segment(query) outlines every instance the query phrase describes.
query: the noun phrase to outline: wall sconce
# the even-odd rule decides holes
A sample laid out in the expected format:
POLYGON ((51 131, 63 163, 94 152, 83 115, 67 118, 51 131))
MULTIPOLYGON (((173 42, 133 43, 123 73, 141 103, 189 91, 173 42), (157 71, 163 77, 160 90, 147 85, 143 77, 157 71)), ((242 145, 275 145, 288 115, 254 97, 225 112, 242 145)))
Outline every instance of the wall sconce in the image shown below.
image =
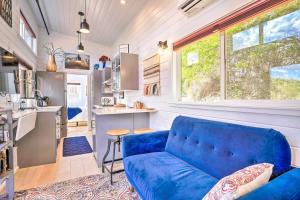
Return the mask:
POLYGON ((168 48, 167 40, 165 41, 159 41, 158 46, 159 48, 164 50, 168 48))

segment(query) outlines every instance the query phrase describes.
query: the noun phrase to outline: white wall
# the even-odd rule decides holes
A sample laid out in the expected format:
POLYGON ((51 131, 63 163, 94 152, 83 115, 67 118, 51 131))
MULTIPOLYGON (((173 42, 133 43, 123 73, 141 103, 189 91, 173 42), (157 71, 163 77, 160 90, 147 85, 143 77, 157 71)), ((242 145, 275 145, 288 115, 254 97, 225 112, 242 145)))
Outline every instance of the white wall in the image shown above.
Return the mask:
POLYGON ((39 40, 38 33, 38 26, 34 16, 29 5, 28 4, 26 0, 12 0, 12 29, 0 16, 0 46, 12 52, 14 51, 15 52, 20 56, 29 64, 35 68, 37 63, 37 57, 20 36, 19 33, 19 29, 20 9, 21 9, 26 18, 30 24, 37 37, 37 40, 39 40))
MULTIPOLYGON (((77 38, 75 32, 73 37, 62 34, 55 32, 51 31, 49 36, 44 28, 40 28, 39 32, 40 42, 38 45, 38 66, 37 70, 43 71, 47 69, 46 68, 48 60, 48 56, 45 51, 44 46, 47 43, 53 43, 54 48, 62 48, 65 52, 72 53, 77 53, 77 38)), ((56 58, 58 71, 63 71, 68 73, 77 74, 85 74, 89 75, 88 78, 88 119, 90 122, 91 116, 91 111, 92 107, 91 102, 92 102, 91 98, 93 90, 91 84, 92 80, 90 75, 93 70, 94 64, 98 62, 99 57, 104 54, 104 55, 111 56, 111 47, 106 46, 92 42, 87 41, 84 39, 84 35, 82 35, 82 42, 85 47, 85 54, 90 55, 90 65, 91 69, 90 71, 86 70, 69 70, 71 69, 65 70, 64 67, 64 63, 63 59, 56 58)))
POLYGON ((299 102, 296 102, 296 108, 278 108, 275 104, 271 105, 267 104, 265 106, 271 108, 264 108, 264 105, 260 108, 249 106, 245 108, 248 104, 248 102, 242 106, 193 106, 181 105, 170 103, 175 101, 173 72, 175 68, 173 64, 173 58, 171 50, 166 52, 161 55, 161 96, 157 97, 143 97, 143 68, 142 64, 144 59, 158 52, 157 45, 158 41, 167 39, 170 46, 175 41, 233 11, 250 2, 250 0, 220 0, 192 17, 188 18, 178 11, 177 6, 181 0, 150 0, 147 4, 136 18, 127 27, 114 44, 115 52, 117 52, 118 44, 125 43, 129 43, 131 48, 131 52, 139 54, 140 68, 139 76, 140 80, 140 90, 137 92, 126 92, 125 97, 129 104, 136 100, 140 100, 146 103, 147 106, 156 108, 160 111, 151 115, 151 128, 158 129, 169 129, 174 118, 178 115, 185 115, 242 124, 260 127, 264 127, 273 128, 282 132, 287 138, 292 148, 293 158, 293 164, 300 166, 300 115, 299 102))
MULTIPOLYGON (((40 42, 38 46, 38 70, 46 70, 46 68, 48 60, 48 56, 46 53, 45 49, 43 48, 46 43, 53 43, 55 49, 60 47, 67 53, 77 53, 77 38, 75 32, 73 38, 72 36, 68 36, 63 34, 51 31, 49 36, 44 28, 40 28, 39 34, 40 36, 40 42)), ((100 56, 104 54, 110 56, 111 54, 111 47, 106 46, 92 42, 91 42, 84 40, 84 34, 82 42, 85 48, 85 52, 84 54, 90 55, 90 62, 91 70, 92 70, 94 65, 98 60, 100 56)), ((67 71, 65 70, 64 69, 64 62, 60 59, 56 59, 58 67, 58 71, 67 71)), ((68 72, 75 73, 89 73, 88 71, 80 70, 67 70, 68 72)))

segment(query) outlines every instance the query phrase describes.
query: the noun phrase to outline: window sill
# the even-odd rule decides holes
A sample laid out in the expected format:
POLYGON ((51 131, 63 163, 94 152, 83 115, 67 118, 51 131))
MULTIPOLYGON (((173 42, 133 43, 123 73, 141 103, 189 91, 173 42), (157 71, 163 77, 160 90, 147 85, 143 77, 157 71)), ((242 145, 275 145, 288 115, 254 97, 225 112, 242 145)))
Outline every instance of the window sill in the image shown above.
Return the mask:
POLYGON ((252 113, 263 114, 278 115, 293 116, 300 117, 300 101, 272 101, 268 100, 254 101, 231 101, 223 101, 212 103, 198 103, 178 102, 180 101, 174 102, 168 102, 169 106, 176 108, 194 109, 207 110, 221 111, 230 112, 237 112, 252 113))

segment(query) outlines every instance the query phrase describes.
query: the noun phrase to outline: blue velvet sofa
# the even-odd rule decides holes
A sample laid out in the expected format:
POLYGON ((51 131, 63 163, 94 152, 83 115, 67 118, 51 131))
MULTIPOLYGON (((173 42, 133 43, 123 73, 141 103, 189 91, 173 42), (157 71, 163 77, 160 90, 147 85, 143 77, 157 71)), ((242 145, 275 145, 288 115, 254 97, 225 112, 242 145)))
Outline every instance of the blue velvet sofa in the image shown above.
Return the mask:
POLYGON ((123 138, 123 161, 126 175, 129 181, 143 200, 201 200, 205 195, 221 178, 247 166, 259 163, 265 162, 274 164, 272 179, 269 183, 246 195, 240 198, 244 200, 255 199, 265 199, 263 200, 275 199, 282 200, 289 199, 293 200, 300 199, 300 169, 291 168, 291 151, 288 143, 282 134, 272 129, 266 129, 233 124, 179 116, 174 121, 170 131, 161 131, 153 133, 140 135, 128 135, 123 138))

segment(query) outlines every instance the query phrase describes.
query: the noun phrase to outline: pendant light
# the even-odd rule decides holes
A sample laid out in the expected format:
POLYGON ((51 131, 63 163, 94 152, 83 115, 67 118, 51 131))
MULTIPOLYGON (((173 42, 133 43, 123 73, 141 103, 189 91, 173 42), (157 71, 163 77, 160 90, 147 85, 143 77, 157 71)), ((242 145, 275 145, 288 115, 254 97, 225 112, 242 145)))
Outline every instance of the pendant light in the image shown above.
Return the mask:
POLYGON ((74 61, 78 63, 82 62, 82 60, 79 54, 79 52, 76 58, 76 61, 74 61))
POLYGON ((79 13, 80 16, 84 16, 84 17, 83 21, 79 20, 81 21, 80 28, 80 32, 83 33, 90 33, 89 26, 88 22, 87 24, 86 15, 86 0, 85 1, 85 11, 84 13, 80 12, 79 13))
POLYGON ((77 49, 78 53, 83 53, 84 51, 84 47, 81 41, 81 32, 79 31, 77 31, 78 37, 78 44, 77 49))

